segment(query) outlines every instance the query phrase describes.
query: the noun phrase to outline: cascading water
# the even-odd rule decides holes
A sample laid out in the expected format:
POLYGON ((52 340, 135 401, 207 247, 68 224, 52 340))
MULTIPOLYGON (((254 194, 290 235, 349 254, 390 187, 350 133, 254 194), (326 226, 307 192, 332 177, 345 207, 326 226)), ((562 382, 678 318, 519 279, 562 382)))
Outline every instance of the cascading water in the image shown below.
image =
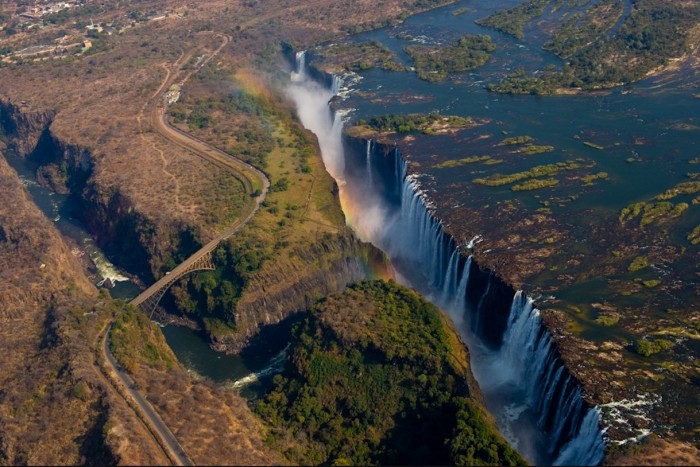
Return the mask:
MULTIPOLYGON (((396 266, 399 278, 422 293, 450 314, 470 348, 474 373, 484 393, 489 409, 494 413, 503 434, 527 459, 536 464, 597 464, 603 460, 604 443, 599 410, 586 405, 580 388, 563 364, 551 337, 542 324, 538 311, 524 293, 518 291, 510 301, 514 292, 496 277, 482 272, 445 231, 441 222, 430 213, 432 206, 421 189, 418 176, 412 173, 396 147, 388 148, 376 142, 364 142, 363 150, 344 151, 342 137, 342 120, 338 114, 333 117, 327 105, 334 93, 312 81, 305 71, 305 55, 297 53, 297 67, 288 93, 295 102, 302 123, 317 135, 326 166, 340 187, 342 204, 349 223, 363 240, 369 240, 387 253, 396 266)), ((482 237, 475 237, 465 248, 472 249, 482 237)))

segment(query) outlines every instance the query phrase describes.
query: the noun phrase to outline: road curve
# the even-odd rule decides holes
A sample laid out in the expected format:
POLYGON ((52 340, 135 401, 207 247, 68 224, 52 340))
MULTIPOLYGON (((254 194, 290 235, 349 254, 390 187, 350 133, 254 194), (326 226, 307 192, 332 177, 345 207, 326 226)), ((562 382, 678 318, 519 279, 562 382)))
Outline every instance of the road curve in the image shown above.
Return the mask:
POLYGON ((194 465, 187 455, 184 450, 175 437, 153 407, 137 389, 134 382, 118 363, 109 350, 108 337, 112 326, 110 325, 102 340, 102 352, 104 359, 122 386, 124 392, 130 396, 134 404, 138 407, 145 422, 148 426, 150 430, 158 439, 160 444, 166 452, 175 465, 188 466, 194 465))
MULTIPOLYGON (((130 302, 138 306, 164 287, 178 279, 181 273, 203 256, 213 250, 221 241, 230 237, 243 227, 255 214, 267 195, 270 185, 269 179, 262 171, 240 159, 208 144, 201 140, 171 125, 167 119, 165 103, 162 99, 162 104, 153 106, 149 114, 149 120, 154 130, 166 140, 215 165, 233 173, 251 195, 256 191, 255 182, 250 178, 257 178, 260 194, 247 205, 237 220, 224 231, 151 286, 130 302)), ((176 73, 167 77, 160 89, 165 89, 175 77, 176 73)), ((224 43, 215 52, 219 52, 228 41, 226 37, 224 43)), ((158 95, 154 102, 158 104, 158 95)), ((212 54, 209 59, 213 58, 215 54, 212 54)), ((190 74, 183 79, 183 83, 190 74)))
MULTIPOLYGON (((185 149, 194 155, 210 162, 214 165, 229 171, 243 184, 248 194, 252 195, 258 190, 258 196, 246 205, 238 219, 223 232, 209 242, 133 300, 132 304, 139 305, 162 287, 177 279, 179 274, 204 255, 210 252, 223 240, 231 236, 243 227, 255 214, 267 195, 270 185, 269 179, 263 172, 249 164, 202 141, 168 124, 166 113, 166 104, 162 92, 174 82, 179 70, 171 72, 169 70, 160 88, 146 104, 152 104, 148 115, 152 128, 169 142, 185 149)), ((108 339, 110 327, 103 338, 102 349, 103 357, 135 404, 153 434, 158 437, 161 445, 171 459, 178 465, 194 465, 180 444, 152 406, 138 390, 133 381, 115 360, 109 349, 108 339)), ((204 63, 213 58, 230 40, 225 35, 222 44, 204 63)), ((189 72, 182 80, 183 84, 193 72, 189 72)), ((182 55, 176 64, 181 62, 182 55)))

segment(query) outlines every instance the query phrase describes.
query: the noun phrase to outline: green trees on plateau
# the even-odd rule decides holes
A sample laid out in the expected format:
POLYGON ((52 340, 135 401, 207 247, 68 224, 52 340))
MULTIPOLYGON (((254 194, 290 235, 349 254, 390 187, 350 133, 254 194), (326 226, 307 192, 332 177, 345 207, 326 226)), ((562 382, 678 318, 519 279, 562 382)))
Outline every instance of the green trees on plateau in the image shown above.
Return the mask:
POLYGON ((275 388, 263 399, 257 402, 255 410, 274 427, 269 441, 284 452, 293 463, 346 465, 355 464, 467 464, 524 465, 524 460, 497 435, 492 423, 471 397, 467 382, 468 364, 465 350, 445 316, 437 309, 414 292, 392 283, 374 281, 360 283, 320 301, 307 318, 294 328, 289 360, 284 374, 274 377, 275 388))

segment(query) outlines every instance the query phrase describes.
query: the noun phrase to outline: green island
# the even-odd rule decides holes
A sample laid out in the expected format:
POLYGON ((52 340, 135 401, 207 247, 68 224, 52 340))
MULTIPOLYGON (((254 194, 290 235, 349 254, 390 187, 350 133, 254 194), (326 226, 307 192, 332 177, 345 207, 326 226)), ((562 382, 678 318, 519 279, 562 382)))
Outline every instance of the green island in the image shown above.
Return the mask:
MULTIPOLYGON (((474 179, 473 183, 494 187, 501 186, 532 178, 554 175, 562 171, 568 171, 594 167, 593 165, 585 164, 580 161, 569 161, 537 166, 525 171, 505 175, 499 174, 494 174, 488 177, 474 179)), ((553 186, 550 181, 547 186, 553 186)))
POLYGON ((530 191, 555 186, 559 184, 558 180, 554 178, 546 178, 544 179, 537 179, 529 180, 525 182, 520 184, 514 185, 511 188, 512 191, 530 191))
POLYGON ((656 221, 660 221, 676 218, 683 214, 689 207, 688 203, 680 203, 675 205, 671 202, 663 201, 664 202, 652 203, 644 202, 634 203, 622 209, 619 218, 620 222, 624 223, 637 217, 641 214, 640 225, 643 227, 656 221))
POLYGON ((697 245, 700 244, 700 225, 698 225, 688 234, 687 238, 689 242, 693 245, 697 245))
POLYGON ((435 165, 434 167, 439 169, 446 168, 453 168, 476 163, 480 162, 489 163, 498 163, 496 159, 494 159, 489 156, 470 156, 457 160, 448 160, 441 163, 435 165))
POLYGON ((520 148, 515 151, 516 153, 520 153, 528 155, 536 155, 551 152, 555 149, 554 146, 548 145, 527 145, 520 148))
POLYGON ((602 150, 604 149, 604 147, 594 143, 588 141, 584 141, 583 144, 586 146, 593 148, 593 149, 602 150))
POLYGON ((524 29, 525 24, 542 14, 551 0, 530 0, 511 9, 499 11, 487 17, 477 20, 476 23, 482 26, 489 27, 514 36, 520 39, 524 37, 524 29))
POLYGON ((275 388, 255 405, 255 411, 274 427, 267 441, 282 451, 293 463, 344 465, 445 464, 458 465, 525 465, 524 461, 495 431, 493 423, 473 397, 467 353, 445 314, 414 292, 390 282, 365 281, 319 301, 306 319, 294 328, 286 372, 274 378, 275 388))
MULTIPOLYGON (((700 5, 692 2, 664 2, 657 0, 636 0, 628 15, 623 17, 621 2, 613 0, 602 0, 591 4, 585 11, 578 11, 576 4, 563 6, 563 2, 557 2, 551 10, 552 14, 558 14, 565 20, 555 28, 543 48, 567 59, 562 67, 548 66, 540 75, 529 75, 522 70, 517 70, 501 82, 488 84, 488 89, 495 92, 514 94, 553 94, 613 87, 622 84, 635 82, 670 65, 670 58, 681 58, 691 53, 696 34, 696 26, 700 18, 700 5)), ((552 0, 532 0, 511 9, 500 11, 476 22, 480 25, 493 28, 521 39, 525 37, 525 27, 543 15, 552 0)))
POLYGON ((673 342, 665 339, 656 339, 652 340, 640 339, 635 342, 634 347, 635 352, 642 356, 647 357, 652 355, 664 351, 674 346, 673 342))
POLYGON ((427 135, 440 134, 477 125, 480 124, 470 117, 450 116, 444 116, 436 112, 432 112, 428 114, 419 114, 397 115, 392 114, 374 117, 368 120, 359 120, 356 125, 349 127, 345 132, 351 136, 360 137, 368 136, 378 133, 388 134, 393 133, 403 133, 420 132, 427 135))
POLYGON ((610 29, 623 13, 623 2, 619 0, 603 0, 582 11, 571 14, 555 31, 551 38, 543 45, 543 49, 550 51, 562 58, 567 58, 595 41, 610 29))
MULTIPOLYGON (((695 206, 699 204, 698 197, 693 198, 690 202, 682 202, 675 204, 669 201, 679 196, 693 196, 700 192, 700 182, 695 180, 691 180, 678 183, 673 187, 660 194, 655 196, 652 201, 644 201, 633 203, 622 209, 618 219, 623 224, 640 216, 640 226, 644 227, 654 222, 662 222, 677 218, 687 211, 691 205, 695 206)), ((696 238, 692 232, 688 235, 688 239, 694 246, 697 242, 693 243, 696 238)), ((691 178, 695 178, 695 174, 687 174, 691 178)))
POLYGON ((583 186, 590 186, 594 184, 593 182, 597 180, 605 180, 609 179, 609 174, 606 172, 598 172, 600 173, 592 174, 581 177, 581 181, 583 182, 583 186))
POLYGON ((313 53, 316 66, 330 73, 356 72, 365 71, 373 68, 377 68, 389 71, 406 71, 405 67, 398 62, 395 54, 378 41, 369 41, 371 42, 334 44, 313 49, 313 53))
POLYGON ((499 146, 504 146, 515 145, 526 144, 531 142, 535 139, 531 136, 525 135, 524 136, 510 137, 506 138, 496 145, 499 146))
POLYGON ((422 79, 431 82, 439 82, 445 80, 449 74, 464 72, 482 65, 486 63, 495 47, 489 35, 467 35, 461 37, 456 44, 448 46, 409 46, 404 49, 409 56, 413 59, 418 76, 422 79))

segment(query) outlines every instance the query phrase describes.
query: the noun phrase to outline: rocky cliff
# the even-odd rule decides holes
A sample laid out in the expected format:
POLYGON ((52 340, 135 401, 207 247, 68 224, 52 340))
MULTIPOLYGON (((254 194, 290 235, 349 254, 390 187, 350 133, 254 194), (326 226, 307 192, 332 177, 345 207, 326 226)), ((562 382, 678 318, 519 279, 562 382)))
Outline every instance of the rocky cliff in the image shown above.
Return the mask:
POLYGON ((234 311, 237 333, 214 341, 212 346, 218 351, 239 352, 263 327, 279 323, 296 313, 310 309, 315 301, 331 293, 343 290, 347 285, 367 278, 379 271, 378 275, 384 276, 388 274, 388 267, 382 254, 371 245, 360 242, 350 231, 334 235, 327 235, 315 243, 297 247, 288 255, 269 262, 249 280, 246 288, 234 311))
POLYGON ((171 219, 151 219, 139 210, 131 196, 115 184, 102 183, 96 175, 101 171, 100 162, 90 149, 63 140, 52 131, 53 112, 48 111, 29 113, 22 112, 21 108, 7 101, 0 100, 0 123, 8 141, 8 147, 27 159, 28 163, 36 168, 38 181, 57 192, 70 193, 78 202, 80 209, 76 214, 99 245, 115 264, 148 282, 161 275, 171 266, 174 259, 189 254, 198 247, 197 233, 191 231, 192 227, 171 219))

